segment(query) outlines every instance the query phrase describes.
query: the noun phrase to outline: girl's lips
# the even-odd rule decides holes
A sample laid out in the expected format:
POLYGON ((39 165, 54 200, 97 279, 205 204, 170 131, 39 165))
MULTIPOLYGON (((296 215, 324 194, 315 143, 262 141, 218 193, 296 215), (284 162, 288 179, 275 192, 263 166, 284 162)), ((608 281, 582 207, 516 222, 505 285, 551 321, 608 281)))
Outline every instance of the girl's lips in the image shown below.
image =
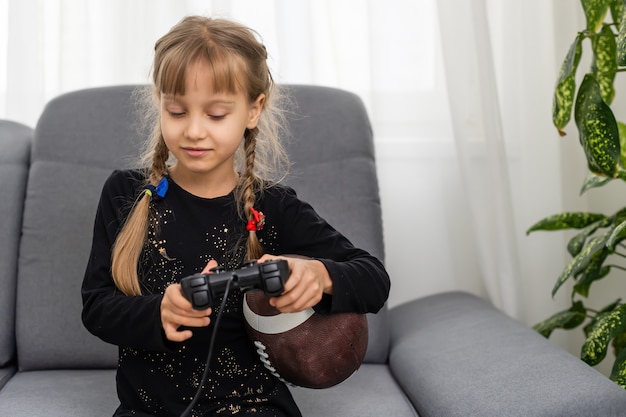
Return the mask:
POLYGON ((210 149, 200 148, 183 148, 183 150, 188 156, 193 157, 200 157, 205 155, 210 152, 210 149))

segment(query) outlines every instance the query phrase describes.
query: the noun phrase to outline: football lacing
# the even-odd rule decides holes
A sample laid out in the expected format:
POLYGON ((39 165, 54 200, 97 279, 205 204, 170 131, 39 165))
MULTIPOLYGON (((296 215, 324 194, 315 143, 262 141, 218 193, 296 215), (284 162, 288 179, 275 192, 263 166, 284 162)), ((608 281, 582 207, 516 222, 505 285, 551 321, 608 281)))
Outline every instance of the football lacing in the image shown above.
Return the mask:
POLYGON ((258 341, 254 341, 254 344, 257 348, 257 353, 260 359, 263 364, 270 372, 273 375, 286 384, 291 386, 295 386, 295 385, 287 381, 282 377, 280 375, 273 366, 266 351, 266 346, 262 342, 258 341))

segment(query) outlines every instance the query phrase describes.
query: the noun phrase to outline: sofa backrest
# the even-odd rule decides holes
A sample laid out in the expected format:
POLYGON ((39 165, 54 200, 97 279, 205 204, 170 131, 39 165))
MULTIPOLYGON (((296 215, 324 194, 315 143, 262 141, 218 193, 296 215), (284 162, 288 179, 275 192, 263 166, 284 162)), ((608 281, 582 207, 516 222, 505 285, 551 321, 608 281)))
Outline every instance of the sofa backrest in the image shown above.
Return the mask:
POLYGON ((2 193, 0 200, 0 345, 0 369, 15 360, 15 304, 16 282, 18 251, 21 229, 24 200, 30 156, 30 148, 34 129, 15 122, 0 120, 0 189, 2 193))
MULTIPOLYGON (((141 141, 132 96, 136 86, 119 86, 78 91, 60 96, 47 104, 36 127, 25 205, 23 231, 19 261, 17 305, 17 349, 20 369, 115 367, 116 349, 91 335, 82 327, 80 288, 90 247, 94 214, 103 182, 113 169, 131 166, 141 141)), ((360 246, 383 258, 382 229, 371 130, 362 102, 355 95, 335 89, 305 86, 286 86, 298 105, 289 116, 293 138, 288 147, 292 157, 293 173, 287 182, 295 187, 300 197, 312 203, 321 215, 360 246)), ((386 362, 389 337, 385 311, 370 318, 370 341, 366 361, 386 362)))
POLYGON ((129 97, 132 87, 118 87, 78 91, 55 98, 46 105, 35 130, 25 206, 18 275, 17 312, 17 350, 20 370, 59 368, 112 368, 116 366, 117 349, 99 340, 86 331, 81 321, 82 304, 80 289, 90 249, 95 211, 104 181, 114 168, 126 166, 127 157, 137 152, 137 136, 129 97))

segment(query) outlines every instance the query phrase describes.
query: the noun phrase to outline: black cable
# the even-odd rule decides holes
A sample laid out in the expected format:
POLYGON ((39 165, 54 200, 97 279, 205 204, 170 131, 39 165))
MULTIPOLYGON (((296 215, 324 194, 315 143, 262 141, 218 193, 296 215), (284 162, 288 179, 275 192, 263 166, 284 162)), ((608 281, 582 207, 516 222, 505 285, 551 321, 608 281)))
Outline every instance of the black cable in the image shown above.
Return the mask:
POLYGON ((213 331, 211 337, 207 358, 204 371, 198 388, 192 401, 181 415, 180 417, 187 417, 199 400, 201 394, 209 372, 209 365, 213 352, 217 332, 225 306, 232 281, 233 283, 233 278, 231 277, 226 284, 221 305, 215 321, 213 331))

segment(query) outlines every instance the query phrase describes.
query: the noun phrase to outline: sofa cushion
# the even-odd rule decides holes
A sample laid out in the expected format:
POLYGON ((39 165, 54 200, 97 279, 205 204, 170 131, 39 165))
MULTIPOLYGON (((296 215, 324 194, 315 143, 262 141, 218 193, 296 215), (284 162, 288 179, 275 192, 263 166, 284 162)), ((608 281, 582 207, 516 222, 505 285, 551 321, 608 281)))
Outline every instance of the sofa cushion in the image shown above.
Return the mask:
MULTIPOLYGON (((112 415, 118 403, 115 391, 115 370, 51 370, 18 373, 0 392, 0 409, 4 415, 15 417, 27 417, 47 415, 69 417, 99 417, 112 415)), ((301 388, 292 388, 293 395, 304 416, 309 417, 346 416, 374 417, 417 416, 416 412, 408 401, 391 375, 387 366, 374 364, 365 364, 356 373, 341 384, 328 389, 316 390, 301 388), (366 397, 361 394, 367 392, 366 397)))
POLYGON ((417 412, 411 404, 391 374, 388 366, 379 364, 364 364, 355 374, 339 385, 327 389, 317 390, 297 387, 290 389, 304 417, 346 416, 373 417, 397 417, 418 416, 417 412))
POLYGON ((116 393, 114 370, 51 370, 45 371, 20 372, 11 379, 0 393, 0 405, 1 415, 15 417, 59 416, 68 417, 104 417, 112 415, 119 403, 116 393))
POLYGON ((15 300, 18 251, 24 200, 30 155, 30 149, 33 133, 33 129, 19 123, 1 120, 0 125, 0 186, 2 193, 0 200, 0 269, 0 332, 0 368, 6 365, 15 359, 15 300))

